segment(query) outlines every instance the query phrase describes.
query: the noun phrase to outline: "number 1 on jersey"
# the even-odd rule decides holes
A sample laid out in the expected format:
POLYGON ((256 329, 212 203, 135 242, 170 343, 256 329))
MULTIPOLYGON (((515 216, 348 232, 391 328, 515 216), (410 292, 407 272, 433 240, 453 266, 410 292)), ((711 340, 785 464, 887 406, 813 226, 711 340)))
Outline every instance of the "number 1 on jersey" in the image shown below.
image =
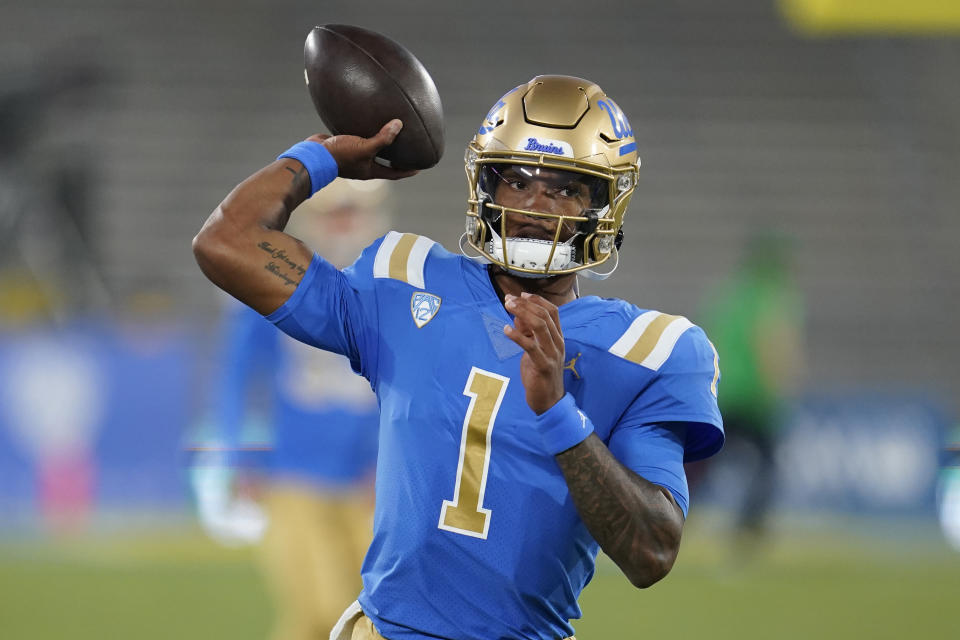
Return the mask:
POLYGON ((491 437, 494 423, 510 379, 473 366, 463 392, 471 399, 464 419, 453 500, 443 500, 438 528, 464 535, 486 539, 488 530, 491 511, 482 507, 489 465, 491 437))

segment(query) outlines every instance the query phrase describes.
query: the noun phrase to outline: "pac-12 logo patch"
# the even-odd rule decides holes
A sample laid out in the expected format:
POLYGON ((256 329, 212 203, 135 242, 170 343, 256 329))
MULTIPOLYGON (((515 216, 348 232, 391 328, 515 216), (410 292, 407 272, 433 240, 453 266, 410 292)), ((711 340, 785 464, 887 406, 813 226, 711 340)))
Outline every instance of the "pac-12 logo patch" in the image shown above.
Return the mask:
POLYGON ((441 298, 433 294, 422 292, 415 292, 411 299, 411 310, 412 316, 417 327, 421 328, 431 321, 437 313, 441 304, 441 298))

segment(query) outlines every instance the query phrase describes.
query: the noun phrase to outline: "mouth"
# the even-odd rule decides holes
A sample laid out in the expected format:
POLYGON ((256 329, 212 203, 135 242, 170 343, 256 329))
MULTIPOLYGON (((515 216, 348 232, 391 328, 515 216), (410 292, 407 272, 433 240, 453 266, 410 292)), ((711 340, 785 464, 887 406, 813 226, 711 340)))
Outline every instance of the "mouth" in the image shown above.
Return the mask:
POLYGON ((552 242, 555 236, 555 231, 547 229, 541 226, 534 224, 523 224, 511 230, 510 237, 519 238, 533 239, 552 242))

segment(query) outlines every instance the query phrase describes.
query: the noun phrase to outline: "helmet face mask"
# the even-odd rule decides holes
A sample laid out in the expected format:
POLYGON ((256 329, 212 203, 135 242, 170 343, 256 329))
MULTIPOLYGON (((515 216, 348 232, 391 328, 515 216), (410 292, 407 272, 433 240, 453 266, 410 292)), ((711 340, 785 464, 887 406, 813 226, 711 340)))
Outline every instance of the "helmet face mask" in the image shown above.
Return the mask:
POLYGON ((638 161, 632 131, 621 111, 594 83, 568 76, 539 76, 509 92, 495 104, 466 150, 465 163, 469 192, 465 240, 481 257, 519 276, 542 277, 592 270, 616 255, 624 213, 637 181, 638 161))

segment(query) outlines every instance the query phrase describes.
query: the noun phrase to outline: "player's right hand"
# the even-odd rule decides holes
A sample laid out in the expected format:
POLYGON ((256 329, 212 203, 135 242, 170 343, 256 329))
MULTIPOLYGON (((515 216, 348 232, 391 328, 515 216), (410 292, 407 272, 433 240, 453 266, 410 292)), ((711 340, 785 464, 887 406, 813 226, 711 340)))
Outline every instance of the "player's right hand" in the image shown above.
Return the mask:
POLYGON ((527 404, 539 416, 564 397, 563 370, 565 347, 557 306, 538 295, 525 292, 518 296, 507 294, 505 298, 505 307, 514 317, 514 325, 504 325, 505 335, 524 350, 521 362, 521 379, 525 389, 527 404))
POLYGON ((378 133, 369 138, 347 135, 332 136, 321 134, 311 136, 307 140, 322 143, 337 162, 339 177, 354 179, 387 179, 394 180, 409 177, 419 173, 415 170, 399 170, 384 166, 376 162, 375 158, 380 151, 391 144, 399 133, 403 125, 400 120, 394 119, 384 125, 378 133))

